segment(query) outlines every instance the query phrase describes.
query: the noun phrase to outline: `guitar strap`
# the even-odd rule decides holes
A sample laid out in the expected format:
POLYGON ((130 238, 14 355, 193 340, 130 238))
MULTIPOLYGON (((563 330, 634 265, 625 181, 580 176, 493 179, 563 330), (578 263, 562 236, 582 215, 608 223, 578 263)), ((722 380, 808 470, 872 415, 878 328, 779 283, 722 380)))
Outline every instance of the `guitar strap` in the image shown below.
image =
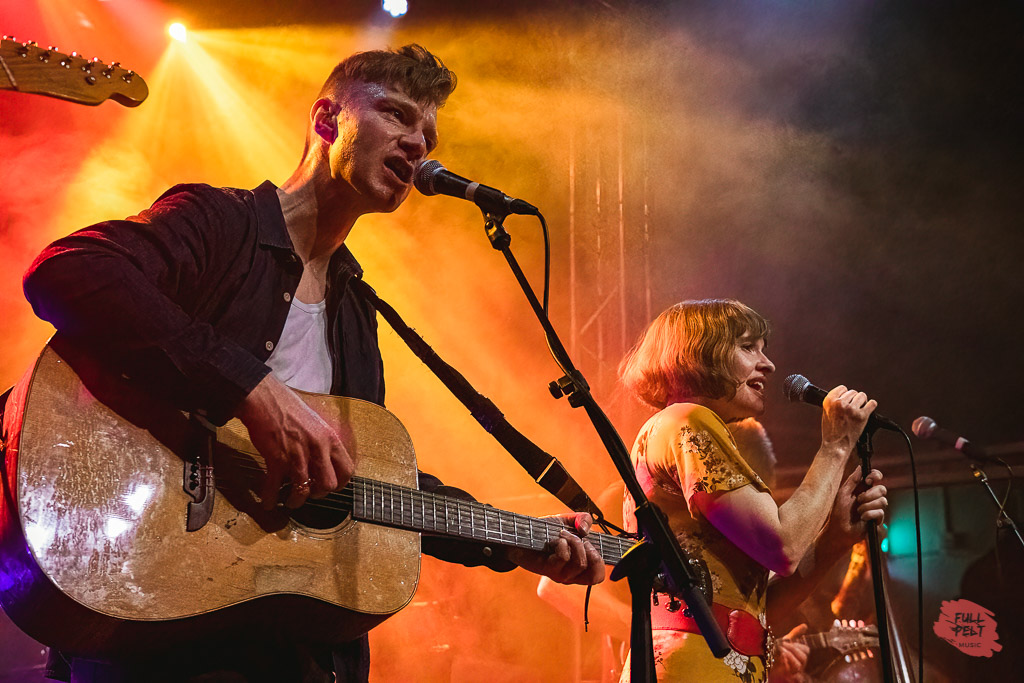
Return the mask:
POLYGON ((360 279, 354 278, 350 282, 375 308, 413 352, 463 404, 486 431, 508 451, 536 482, 575 512, 589 512, 597 520, 605 519, 601 511, 557 459, 544 451, 511 425, 493 402, 474 388, 464 376, 438 356, 419 334, 409 327, 391 306, 378 297, 373 288, 360 279))

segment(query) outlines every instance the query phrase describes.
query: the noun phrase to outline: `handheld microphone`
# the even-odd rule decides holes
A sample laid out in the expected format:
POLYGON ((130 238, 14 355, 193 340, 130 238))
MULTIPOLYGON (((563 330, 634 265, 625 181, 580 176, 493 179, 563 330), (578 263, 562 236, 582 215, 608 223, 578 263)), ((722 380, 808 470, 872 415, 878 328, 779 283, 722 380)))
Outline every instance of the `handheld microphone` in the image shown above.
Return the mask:
POLYGON ((912 430, 915 435, 922 439, 931 439, 950 446, 971 458, 982 461, 998 462, 994 457, 988 454, 984 448, 973 444, 966 439, 949 430, 939 427, 931 417, 921 416, 913 421, 912 430))
POLYGON ((419 163, 414 178, 414 186, 423 194, 429 196, 442 194, 474 202, 485 213, 499 214, 538 215, 540 211, 530 203, 510 197, 499 190, 467 179, 449 171, 437 160, 428 159, 419 163))
MULTIPOLYGON (((814 385, 805 377, 799 374, 793 374, 786 378, 783 385, 783 391, 789 400, 795 402, 803 402, 813 405, 821 406, 828 392, 814 385)), ((899 432, 903 432, 897 423, 877 413, 873 413, 870 417, 866 428, 871 430, 880 428, 899 432)))

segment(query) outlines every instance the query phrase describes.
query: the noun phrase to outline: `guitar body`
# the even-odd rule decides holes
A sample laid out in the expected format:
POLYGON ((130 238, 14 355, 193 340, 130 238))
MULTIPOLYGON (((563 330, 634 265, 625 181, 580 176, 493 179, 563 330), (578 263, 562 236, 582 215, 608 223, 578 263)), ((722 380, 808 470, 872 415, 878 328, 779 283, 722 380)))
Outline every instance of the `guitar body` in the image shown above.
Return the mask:
MULTIPOLYGON (((409 603, 418 583, 420 554, 419 533, 358 522, 342 511, 315 518, 315 523, 300 523, 284 510, 262 511, 255 496, 263 465, 240 422, 221 428, 214 444, 209 431, 180 411, 154 400, 122 378, 110 375, 56 337, 14 390, 3 422, 7 447, 0 514, 0 602, 15 623, 35 639, 71 653, 86 655, 128 653, 230 632, 315 642, 342 642, 357 637, 409 603), (212 465, 212 479, 205 506, 190 511, 190 462, 212 465), (198 529, 186 530, 195 515, 198 529)), ((357 463, 357 475, 416 489, 415 454, 407 432, 395 416, 376 405, 351 399, 301 393, 304 400, 338 430, 357 463)))

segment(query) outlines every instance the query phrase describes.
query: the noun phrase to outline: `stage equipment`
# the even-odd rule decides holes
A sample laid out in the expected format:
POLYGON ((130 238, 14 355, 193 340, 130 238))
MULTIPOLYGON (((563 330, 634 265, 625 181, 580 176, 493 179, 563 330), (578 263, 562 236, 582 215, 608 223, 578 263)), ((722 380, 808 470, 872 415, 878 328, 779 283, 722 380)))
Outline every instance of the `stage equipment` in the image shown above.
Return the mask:
POLYGON ((499 190, 467 179, 449 171, 438 160, 425 160, 419 163, 415 174, 414 185, 422 194, 430 196, 442 194, 474 202, 485 214, 492 213, 506 216, 510 214, 527 215, 539 215, 538 209, 525 201, 509 197, 499 190))
POLYGON ((922 416, 915 419, 912 425, 912 431, 918 438, 934 440, 952 447, 971 458, 981 461, 1003 464, 1000 460, 988 454, 986 450, 951 431, 938 426, 936 422, 929 417, 922 416))
MULTIPOLYGON (((791 402, 802 402, 821 407, 828 392, 814 385, 805 377, 799 374, 793 374, 786 378, 783 385, 784 394, 791 402)), ((877 413, 871 413, 866 429, 873 431, 881 428, 902 433, 902 428, 893 421, 877 413)))

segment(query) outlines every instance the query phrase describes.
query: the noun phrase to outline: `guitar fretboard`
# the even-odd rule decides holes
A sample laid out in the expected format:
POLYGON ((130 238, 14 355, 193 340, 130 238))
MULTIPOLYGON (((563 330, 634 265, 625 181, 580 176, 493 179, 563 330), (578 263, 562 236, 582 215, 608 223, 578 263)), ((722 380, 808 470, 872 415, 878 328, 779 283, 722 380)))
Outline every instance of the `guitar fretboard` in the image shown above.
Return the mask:
MULTIPOLYGON (((352 496, 352 514, 355 519, 391 527, 468 539, 505 546, 536 550, 542 550, 547 542, 558 535, 565 527, 556 521, 536 518, 497 509, 481 503, 459 499, 355 476, 344 492, 352 496)), ((606 534, 591 532, 587 537, 607 564, 617 564, 625 552, 637 542, 633 539, 606 534)))
POLYGON ((877 646, 877 627, 872 625, 861 627, 835 627, 830 631, 787 638, 788 641, 805 644, 813 648, 833 648, 843 652, 858 649, 864 649, 877 646))
POLYGON ((788 640, 807 645, 813 649, 818 648, 824 648, 830 646, 827 637, 828 633, 818 633, 801 636, 797 636, 788 640))

